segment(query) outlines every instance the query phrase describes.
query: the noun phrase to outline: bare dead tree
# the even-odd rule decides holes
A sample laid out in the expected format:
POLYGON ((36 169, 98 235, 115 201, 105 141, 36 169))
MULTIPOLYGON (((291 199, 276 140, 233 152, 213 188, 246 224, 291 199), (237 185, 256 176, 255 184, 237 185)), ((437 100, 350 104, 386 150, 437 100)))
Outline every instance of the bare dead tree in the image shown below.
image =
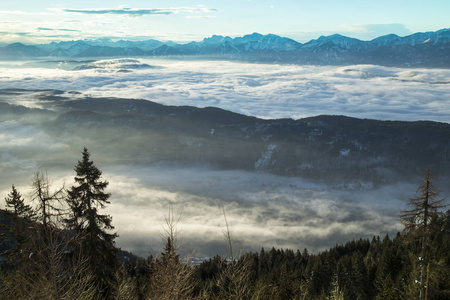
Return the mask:
POLYGON ((421 286, 420 291, 420 299, 423 299, 425 285, 424 281, 428 260, 426 252, 426 248, 428 243, 427 237, 429 232, 429 227, 433 219, 436 215, 439 209, 445 208, 448 205, 444 204, 445 199, 439 197, 440 191, 432 183, 433 175, 429 167, 427 167, 425 177, 422 183, 417 190, 418 196, 413 198, 409 198, 408 205, 413 208, 406 210, 401 210, 400 219, 401 222, 404 226, 404 232, 410 233, 414 237, 418 237, 421 239, 422 249, 421 257, 419 258, 421 265, 421 275, 420 282, 421 286))
POLYGON ((232 235, 231 231, 226 215, 225 207, 224 206, 222 202, 221 204, 222 210, 224 218, 225 223, 225 227, 222 231, 224 238, 224 239, 227 244, 229 252, 231 263, 232 264, 234 264, 233 245, 232 235))
POLYGON ((47 174, 43 174, 37 171, 33 178, 32 183, 32 201, 37 202, 37 206, 38 218, 42 223, 45 229, 51 224, 56 225, 57 221, 55 220, 62 215, 63 209, 63 205, 66 195, 64 187, 59 188, 52 190, 51 187, 51 183, 49 182, 47 174))
POLYGON ((223 259, 219 263, 218 265, 220 272, 215 284, 218 291, 217 297, 220 299, 252 299, 252 295, 255 296, 251 279, 251 274, 250 270, 251 264, 251 258, 246 256, 242 257, 237 261, 234 255, 234 242, 231 227, 228 221, 225 208, 223 204, 221 204, 225 225, 222 231, 224 240, 228 248, 230 261, 223 259))
POLYGON ((62 231, 53 226, 48 226, 45 230, 42 224, 35 224, 33 227, 34 234, 28 241, 27 247, 24 250, 24 259, 17 267, 4 275, 0 291, 0 299, 16 299, 57 300, 94 299, 97 288, 95 284, 86 259, 84 257, 83 253, 71 253, 71 248, 66 244, 67 239, 62 231))
POLYGON ((150 292, 149 299, 173 300, 190 299, 192 298, 192 293, 196 285, 193 276, 193 269, 188 263, 190 259, 190 255, 181 260, 178 251, 180 246, 178 242, 178 224, 181 217, 175 218, 173 211, 173 206, 169 205, 169 214, 165 219, 166 227, 162 236, 166 241, 164 252, 162 254, 160 259, 157 259, 154 265, 153 273, 150 279, 150 292))

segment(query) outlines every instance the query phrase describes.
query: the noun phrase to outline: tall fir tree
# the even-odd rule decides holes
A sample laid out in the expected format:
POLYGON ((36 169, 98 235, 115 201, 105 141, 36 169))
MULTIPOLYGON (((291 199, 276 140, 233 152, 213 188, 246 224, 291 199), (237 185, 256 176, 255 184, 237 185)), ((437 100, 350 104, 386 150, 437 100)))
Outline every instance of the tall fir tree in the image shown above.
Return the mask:
POLYGON ((74 242, 75 251, 79 251, 83 252, 94 275, 96 283, 99 288, 99 298, 110 299, 114 297, 117 285, 115 281, 115 273, 119 263, 114 240, 117 236, 117 234, 109 232, 114 229, 111 216, 99 213, 98 208, 105 208, 109 201, 110 194, 104 191, 109 183, 101 179, 102 172, 98 169, 90 159, 90 154, 85 147, 82 153, 82 158, 75 167, 76 174, 75 181, 76 185, 72 186, 68 192, 68 204, 70 209, 69 218, 65 221, 68 228, 74 231, 76 235, 74 242))
POLYGON ((11 236, 15 241, 15 246, 12 248, 7 250, 4 254, 9 254, 13 259, 17 259, 14 254, 21 250, 22 245, 25 241, 27 235, 26 230, 28 226, 27 224, 34 220, 36 214, 32 207, 26 204, 19 191, 12 184, 12 189, 5 199, 5 205, 6 211, 11 212, 11 221, 8 226, 1 226, 5 227, 6 231, 2 233, 2 243, 6 242, 11 236))
POLYGON ((12 185, 12 189, 5 199, 6 207, 7 210, 11 211, 14 215, 14 216, 21 217, 28 219, 32 219, 35 215, 35 213, 32 208, 32 207, 26 204, 25 203, 23 198, 19 191, 18 192, 14 185, 12 185))

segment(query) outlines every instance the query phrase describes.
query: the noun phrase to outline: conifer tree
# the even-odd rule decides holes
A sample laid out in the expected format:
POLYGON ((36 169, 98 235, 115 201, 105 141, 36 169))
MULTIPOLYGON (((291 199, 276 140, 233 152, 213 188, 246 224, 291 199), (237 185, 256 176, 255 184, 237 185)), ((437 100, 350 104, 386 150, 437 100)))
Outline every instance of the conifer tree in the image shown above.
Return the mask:
POLYGON ((108 185, 108 181, 103 181, 101 178, 102 173, 94 164, 90 159, 90 154, 85 147, 82 153, 82 158, 75 167, 76 174, 75 181, 76 185, 72 186, 68 192, 68 204, 70 209, 69 218, 65 220, 66 225, 69 229, 73 230, 76 236, 73 242, 74 247, 82 250, 94 275, 95 280, 100 289, 100 293, 99 298, 110 299, 114 296, 117 285, 115 281, 115 274, 118 264, 117 250, 114 241, 118 234, 108 232, 114 229, 111 216, 99 213, 98 208, 104 208, 109 202, 110 194, 104 191, 108 185))
POLYGON ((19 191, 18 192, 14 185, 12 185, 12 189, 5 199, 6 207, 6 209, 11 211, 15 217, 22 217, 26 219, 31 219, 35 216, 35 212, 33 211, 32 207, 26 204, 25 203, 23 198, 19 191))
POLYGON ((6 211, 11 211, 13 215, 11 231, 12 230, 17 240, 20 235, 23 229, 21 225, 23 222, 30 221, 34 218, 35 214, 33 208, 25 203, 23 198, 19 191, 12 184, 12 189, 5 199, 6 207, 6 211))
POLYGON ((6 211, 11 212, 11 221, 8 226, 4 226, 6 230, 2 235, 3 242, 8 240, 8 236, 13 238, 15 241, 15 247, 6 251, 10 255, 14 256, 15 252, 21 247, 25 240, 25 234, 26 224, 34 219, 35 213, 31 206, 25 204, 24 200, 21 195, 19 191, 12 184, 12 189, 5 199, 5 203, 6 211))

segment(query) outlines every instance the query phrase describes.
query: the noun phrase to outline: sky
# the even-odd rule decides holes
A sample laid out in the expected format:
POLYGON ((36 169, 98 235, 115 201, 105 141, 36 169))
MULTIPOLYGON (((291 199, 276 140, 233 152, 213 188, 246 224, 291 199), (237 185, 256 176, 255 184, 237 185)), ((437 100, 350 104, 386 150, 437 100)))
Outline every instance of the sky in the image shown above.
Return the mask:
POLYGON ((305 42, 323 35, 330 35, 336 33, 364 40, 369 40, 382 35, 393 33, 404 36, 417 32, 434 31, 449 27, 450 0, 380 0, 376 1, 360 0, 323 0, 319 1, 287 0, 215 0, 155 1, 133 0, 125 1, 105 0, 89 1, 18 0, 0 2, 0 43, 20 42, 25 43, 47 43, 53 41, 108 37, 114 39, 142 40, 151 38, 163 41, 187 42, 200 40, 215 34, 234 37, 257 32, 264 34, 271 33, 292 38, 300 42, 305 42))

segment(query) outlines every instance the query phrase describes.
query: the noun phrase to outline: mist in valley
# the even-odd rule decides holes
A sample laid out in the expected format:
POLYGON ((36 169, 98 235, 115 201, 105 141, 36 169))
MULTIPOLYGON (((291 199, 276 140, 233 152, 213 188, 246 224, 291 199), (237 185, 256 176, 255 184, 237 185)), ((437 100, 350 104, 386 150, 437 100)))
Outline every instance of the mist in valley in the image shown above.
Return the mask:
MULTIPOLYGON (((312 66, 265 64, 254 64, 224 61, 214 61, 142 59, 104 59, 102 60, 64 60, 15 63, 7 62, 0 63, 0 89, 19 89, 36 90, 51 89, 80 92, 82 96, 144 99, 167 105, 190 105, 198 107, 213 106, 239 113, 264 118, 300 118, 324 114, 343 115, 360 118, 409 121, 426 120, 449 122, 450 108, 448 96, 450 89, 450 71, 446 69, 407 69, 368 65, 340 66, 312 66)), ((3 101, 10 101, 2 97, 3 101)))

